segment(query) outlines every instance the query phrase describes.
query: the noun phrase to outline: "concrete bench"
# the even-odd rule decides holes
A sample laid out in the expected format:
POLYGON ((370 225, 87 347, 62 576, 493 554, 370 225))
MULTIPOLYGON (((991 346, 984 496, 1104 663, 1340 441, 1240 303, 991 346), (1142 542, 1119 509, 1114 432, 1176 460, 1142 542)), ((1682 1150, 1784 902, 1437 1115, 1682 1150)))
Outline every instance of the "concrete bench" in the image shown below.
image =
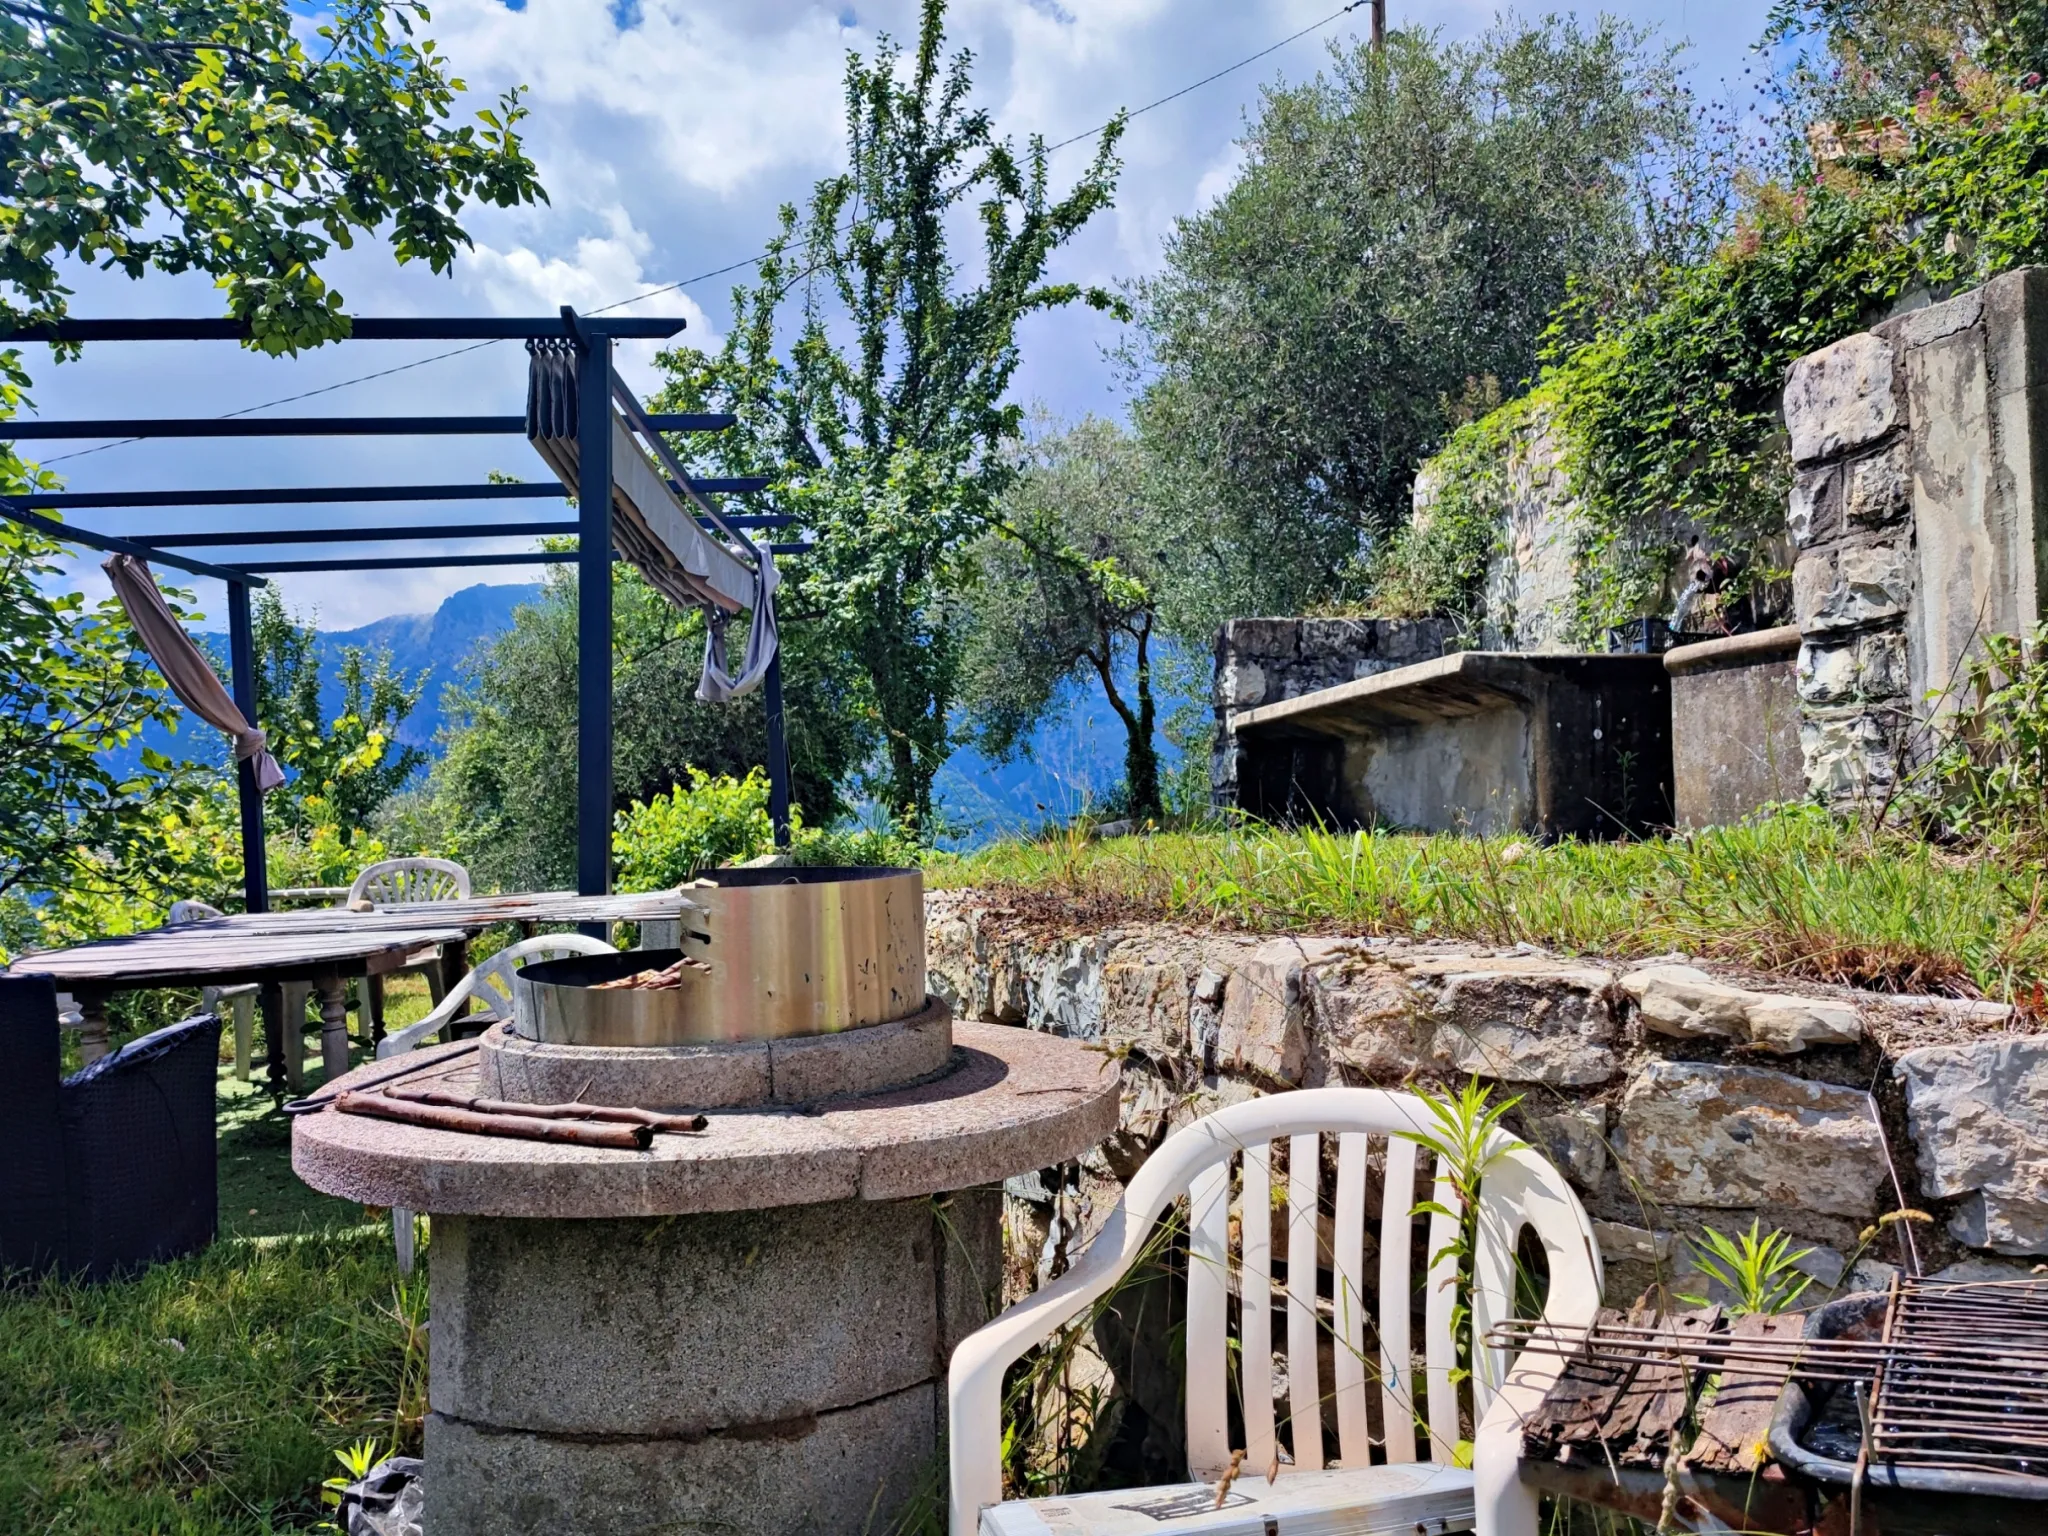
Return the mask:
POLYGON ((1241 776, 1240 805, 1257 815, 1344 825, 1597 838, 1645 832, 1671 824, 1673 772, 1669 681, 1662 656, 1633 654, 1549 654, 1468 650, 1231 715, 1251 771, 1241 776))
POLYGON ((1733 824, 1771 803, 1803 800, 1807 793, 1800 738, 1800 715, 1795 670, 1802 635, 1794 625, 1673 648, 1662 658, 1670 675, 1675 808, 1678 825, 1689 828, 1733 824))

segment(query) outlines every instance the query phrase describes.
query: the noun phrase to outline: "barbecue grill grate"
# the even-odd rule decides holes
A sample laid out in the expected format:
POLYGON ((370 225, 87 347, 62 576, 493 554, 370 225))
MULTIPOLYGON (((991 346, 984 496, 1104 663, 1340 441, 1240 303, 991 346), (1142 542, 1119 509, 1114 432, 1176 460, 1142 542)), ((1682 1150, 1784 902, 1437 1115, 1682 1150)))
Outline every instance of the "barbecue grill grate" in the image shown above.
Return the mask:
POLYGON ((1933 1469, 2048 1475, 2048 1280, 1940 1284, 1903 1280, 1886 1319, 1886 1348, 1877 1367, 1871 1435, 1873 1461, 1933 1469))

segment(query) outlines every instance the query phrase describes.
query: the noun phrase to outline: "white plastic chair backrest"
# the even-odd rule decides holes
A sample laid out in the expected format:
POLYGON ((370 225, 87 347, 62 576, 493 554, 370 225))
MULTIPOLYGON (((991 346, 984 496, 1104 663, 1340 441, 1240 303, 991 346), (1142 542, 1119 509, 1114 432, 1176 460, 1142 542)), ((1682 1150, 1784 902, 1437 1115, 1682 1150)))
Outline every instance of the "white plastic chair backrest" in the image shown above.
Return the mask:
POLYGON ((415 1023, 388 1034, 377 1046, 379 1059, 402 1054, 443 1027, 467 1000, 482 1000, 500 1019, 512 1015, 514 977, 527 963, 576 955, 612 954, 618 952, 606 941, 575 933, 540 935, 509 945, 478 964, 459 981, 430 1013, 415 1023))
MULTIPOLYGON (((1107 1292, 1140 1256, 1160 1215, 1183 1194, 1189 1199, 1186 1396, 1190 1478, 1214 1483, 1230 1464, 1228 1296, 1240 1295, 1237 1366, 1248 1475, 1272 1468, 1281 1432, 1274 1406, 1272 1311, 1276 1299, 1285 1307, 1287 1473, 1319 1470, 1326 1460, 1320 1405, 1334 1404, 1338 1459, 1350 1468, 1370 1464, 1369 1399, 1377 1396, 1387 1461, 1452 1461, 1460 1434, 1451 1316, 1455 1301, 1454 1217, 1435 1213, 1419 1243, 1412 1208, 1424 1197, 1455 1211, 1459 1204, 1430 1152, 1395 1133, 1435 1130, 1433 1118, 1414 1095, 1336 1087, 1288 1092, 1224 1108, 1174 1134, 1151 1156, 1074 1269, 963 1342, 953 1359, 951 1443, 955 1536, 972 1534, 980 1507, 1000 1497, 1000 1382, 1009 1363, 1107 1292), (1289 1264, 1287 1285, 1275 1286, 1272 1226, 1282 1226, 1288 1255, 1317 1254, 1325 1143, 1335 1155, 1329 1322, 1318 1324, 1318 1267, 1289 1264), (1424 1284, 1424 1382, 1413 1382, 1410 1308, 1383 1308, 1368 1340, 1370 1297, 1411 1296, 1424 1284), (1377 1152, 1383 1169, 1376 1272, 1368 1284, 1365 1259, 1370 1165, 1377 1152), (1319 1326, 1333 1332, 1331 1381, 1323 1382, 1317 1347, 1319 1326), (1232 1166, 1240 1172, 1240 1241, 1231 1243, 1232 1166), (1275 1198, 1273 1147, 1287 1146, 1285 1187, 1275 1198), (1253 1218, 1260 1209, 1283 1213, 1263 1224, 1253 1218)), ((1527 1149, 1500 1157, 1482 1187, 1475 1323, 1482 1332, 1507 1314, 1520 1229, 1534 1226, 1550 1263, 1549 1317, 1561 1307, 1589 1322, 1599 1302, 1599 1267, 1588 1220, 1561 1175, 1527 1149)), ((1474 1374, 1474 1409, 1483 1420, 1507 1362, 1489 1351, 1474 1374)))
POLYGON ((182 925, 221 917, 225 915, 221 909, 199 900, 187 899, 173 902, 168 912, 167 925, 182 925))
POLYGON ((440 900, 465 899, 472 895, 472 881, 465 867, 449 859, 409 857, 380 861, 360 870, 349 890, 346 903, 349 907, 364 899, 378 905, 403 905, 440 900))

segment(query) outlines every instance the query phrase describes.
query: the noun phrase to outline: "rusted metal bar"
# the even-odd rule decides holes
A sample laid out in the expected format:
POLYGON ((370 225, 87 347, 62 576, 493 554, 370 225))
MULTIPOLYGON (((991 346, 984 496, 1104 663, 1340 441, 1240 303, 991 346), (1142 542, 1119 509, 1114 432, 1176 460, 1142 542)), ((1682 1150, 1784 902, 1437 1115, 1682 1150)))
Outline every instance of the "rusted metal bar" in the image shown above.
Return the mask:
POLYGON ((559 1120, 528 1115, 492 1114, 395 1098, 383 1093, 343 1092, 334 1101, 334 1107, 341 1112, 453 1132, 620 1150, 646 1150, 652 1141, 653 1129, 644 1125, 621 1125, 559 1120))
POLYGON ((387 1091, 388 1096, 416 1103, 469 1110, 485 1114, 512 1115, 645 1126, 659 1134, 700 1134, 709 1123, 703 1114, 675 1115, 637 1108, 576 1103, 530 1104, 427 1088, 396 1087, 387 1091))

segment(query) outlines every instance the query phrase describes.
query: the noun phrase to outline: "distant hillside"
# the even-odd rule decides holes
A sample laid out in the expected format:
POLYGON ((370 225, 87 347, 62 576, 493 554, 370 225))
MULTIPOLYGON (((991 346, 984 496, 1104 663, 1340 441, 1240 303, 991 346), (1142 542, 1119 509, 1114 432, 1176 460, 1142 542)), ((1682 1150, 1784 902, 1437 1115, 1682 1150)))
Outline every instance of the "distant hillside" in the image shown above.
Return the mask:
POLYGON ((537 584, 474 585, 450 595, 433 614, 394 615, 350 631, 323 633, 320 638, 321 662, 331 696, 322 700, 331 709, 338 704, 338 684, 332 682, 342 651, 355 646, 373 653, 388 648, 394 669, 411 680, 423 671, 428 675, 420 704, 400 732, 403 742, 430 747, 441 724, 440 702, 444 685, 459 680, 462 667, 480 641, 496 636, 510 627, 516 607, 536 600, 542 588, 537 584))
MULTIPOLYGON (((1001 833, 1026 830, 1101 804, 1121 779, 1124 745, 1123 727, 1092 682, 1064 688, 1048 718, 1032 736, 1028 752, 1007 763, 993 764, 971 748, 958 749, 939 774, 935 787, 945 818, 958 829, 956 841, 969 846, 1001 833)), ((444 686, 460 680, 463 666, 479 644, 509 629, 516 608, 539 597, 539 584, 475 585, 452 594, 431 614, 393 615, 349 631, 325 632, 318 637, 326 709, 331 715, 339 706, 338 664, 344 649, 389 650, 394 669, 410 680, 426 673, 422 701, 401 730, 402 741, 436 751, 444 686)), ((151 730, 143 743, 174 757, 224 761, 225 749, 219 734, 195 719, 183 718, 177 736, 151 730)), ((225 635, 203 632, 199 641, 224 656, 225 635)), ((1178 751, 1161 740, 1162 770, 1178 763, 1178 751)), ((139 746, 117 755, 130 768, 139 758, 139 746)), ((1132 682, 1127 665, 1120 681, 1127 689, 1132 682)))

